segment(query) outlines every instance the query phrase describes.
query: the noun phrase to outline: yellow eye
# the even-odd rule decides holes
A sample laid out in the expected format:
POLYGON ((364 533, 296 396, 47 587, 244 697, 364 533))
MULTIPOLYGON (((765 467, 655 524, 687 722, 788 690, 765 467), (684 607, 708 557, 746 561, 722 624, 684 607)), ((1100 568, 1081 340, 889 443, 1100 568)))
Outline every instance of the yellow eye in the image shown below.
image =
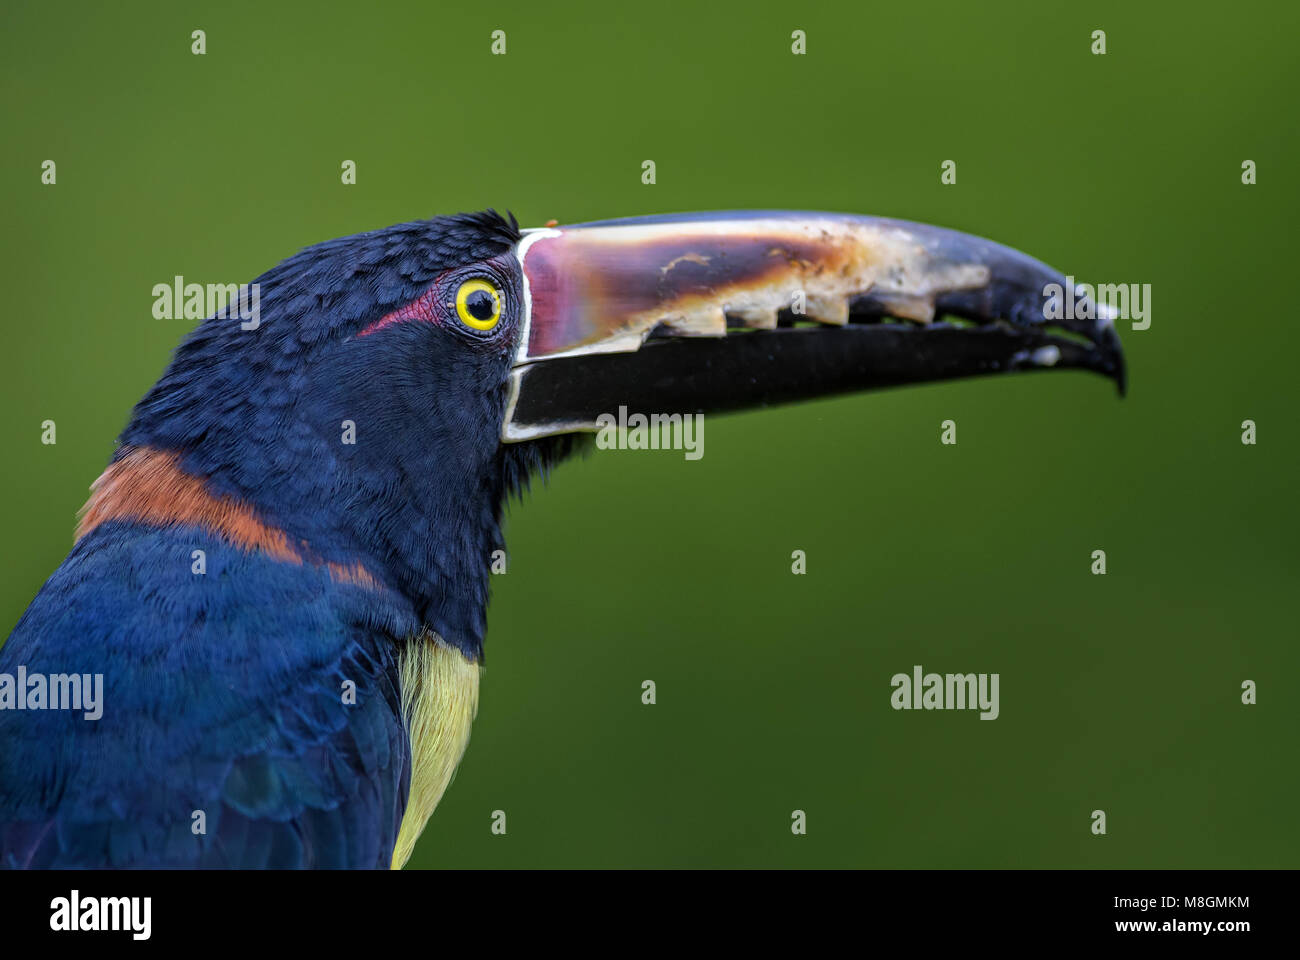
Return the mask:
POLYGON ((482 279, 474 279, 464 282, 458 289, 455 302, 457 313, 461 321, 471 328, 481 331, 491 330, 498 324, 502 311, 502 299, 500 291, 491 283, 482 279))

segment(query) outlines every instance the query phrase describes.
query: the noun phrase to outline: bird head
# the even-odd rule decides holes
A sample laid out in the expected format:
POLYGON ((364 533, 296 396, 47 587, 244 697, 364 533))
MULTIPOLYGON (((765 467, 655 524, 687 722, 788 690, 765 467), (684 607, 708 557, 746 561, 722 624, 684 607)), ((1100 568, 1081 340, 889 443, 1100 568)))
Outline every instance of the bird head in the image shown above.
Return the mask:
POLYGON ((258 323, 210 317, 181 345, 164 375, 136 408, 117 458, 142 450, 162 451, 230 510, 241 509, 283 538, 295 555, 347 569, 364 569, 377 588, 399 599, 389 613, 394 631, 425 625, 473 658, 481 656, 491 555, 502 547, 501 510, 508 495, 571 450, 620 407, 646 414, 720 413, 840 393, 974 375, 1071 368, 1095 371, 1124 385, 1124 365, 1113 322, 1101 308, 1050 321, 1045 305, 1064 288, 1065 276, 1000 244, 943 229, 888 219, 809 213, 767 212, 650 217, 526 231, 492 211, 403 224, 310 247, 257 278, 258 323))

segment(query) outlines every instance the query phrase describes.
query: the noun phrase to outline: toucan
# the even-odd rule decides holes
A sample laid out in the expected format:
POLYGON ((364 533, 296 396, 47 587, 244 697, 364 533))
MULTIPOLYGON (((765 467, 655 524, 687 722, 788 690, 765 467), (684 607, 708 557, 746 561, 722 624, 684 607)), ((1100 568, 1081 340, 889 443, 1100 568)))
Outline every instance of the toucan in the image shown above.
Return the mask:
POLYGON ((503 548, 502 505, 536 476, 583 446, 614 410, 705 416, 838 394, 978 375, 1080 369, 1126 384, 1113 311, 1075 298, 1063 274, 1011 248, 948 229, 880 217, 775 210, 661 215, 520 230, 514 217, 490 211, 421 220, 316 244, 256 278, 257 320, 221 309, 197 326, 135 409, 80 515, 74 544, 0 648, 0 865, 10 868, 401 868, 465 752, 478 704, 492 558, 503 548))

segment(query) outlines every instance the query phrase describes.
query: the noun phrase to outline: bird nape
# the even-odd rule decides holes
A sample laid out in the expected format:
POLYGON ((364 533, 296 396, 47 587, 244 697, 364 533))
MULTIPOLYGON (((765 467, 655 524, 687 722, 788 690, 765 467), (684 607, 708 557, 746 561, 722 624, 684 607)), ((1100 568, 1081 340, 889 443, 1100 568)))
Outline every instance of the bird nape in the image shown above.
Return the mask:
POLYGON ((506 497, 569 452, 611 412, 719 413, 832 394, 974 375, 1078 367, 1125 383, 1120 345, 1107 310, 1045 310, 1067 283, 1061 274, 1009 247, 944 229, 888 219, 814 213, 755 212, 646 217, 526 231, 492 211, 418 221, 315 245, 258 277, 259 322, 214 316, 199 324, 134 411, 82 514, 73 549, 41 589, 0 652, 0 866, 16 867, 401 867, 460 761, 477 705, 492 557, 503 545, 500 517, 506 497))

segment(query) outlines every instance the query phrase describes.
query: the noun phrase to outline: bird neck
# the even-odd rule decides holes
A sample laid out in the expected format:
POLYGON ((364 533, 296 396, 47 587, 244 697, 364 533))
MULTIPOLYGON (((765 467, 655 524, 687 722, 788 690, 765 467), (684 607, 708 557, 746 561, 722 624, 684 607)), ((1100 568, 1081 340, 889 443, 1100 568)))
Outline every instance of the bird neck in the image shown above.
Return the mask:
POLYGON ((141 460, 174 473, 168 484, 188 491, 186 504, 207 503, 195 516, 243 549, 265 549, 292 562, 295 555, 342 570, 360 570, 400 598, 410 615, 401 628, 413 634, 427 628, 475 662, 481 658, 493 551, 504 548, 499 522, 506 490, 496 432, 457 421, 466 411, 440 411, 435 396, 387 396, 395 410, 367 397, 357 399, 305 391, 277 407, 255 393, 230 398, 213 418, 215 403, 207 393, 195 400, 190 385, 172 369, 142 403, 125 432, 112 468, 117 474, 104 487, 135 489, 132 497, 159 509, 170 498, 140 473, 141 460))

